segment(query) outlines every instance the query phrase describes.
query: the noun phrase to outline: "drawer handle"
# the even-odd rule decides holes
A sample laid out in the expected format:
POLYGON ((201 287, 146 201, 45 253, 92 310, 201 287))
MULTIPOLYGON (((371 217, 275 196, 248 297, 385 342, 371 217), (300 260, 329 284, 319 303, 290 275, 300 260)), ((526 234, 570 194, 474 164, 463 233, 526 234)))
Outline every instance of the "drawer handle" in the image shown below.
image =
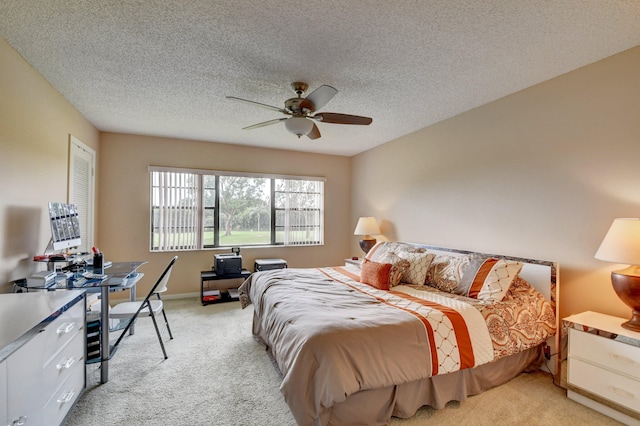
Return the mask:
POLYGON ((27 416, 20 416, 20 417, 12 422, 12 425, 18 426, 23 425, 25 424, 27 420, 27 416))
POLYGON ((76 363, 76 360, 73 356, 65 361, 56 365, 57 370, 68 369, 71 367, 76 363))
POLYGON ((66 323, 62 325, 57 329, 57 334, 66 334, 73 330, 75 327, 75 323, 66 323))
POLYGON ((612 354, 612 358, 617 361, 620 361, 630 365, 634 365, 636 364, 635 361, 627 357, 616 354, 612 354))
POLYGON ((619 395, 630 399, 634 399, 635 395, 632 393, 623 389, 619 388, 615 386, 611 386, 611 390, 615 393, 619 395))
POLYGON ((71 391, 66 392, 61 398, 57 400, 57 402, 62 404, 70 402, 73 398, 75 394, 75 391, 71 390, 71 391))

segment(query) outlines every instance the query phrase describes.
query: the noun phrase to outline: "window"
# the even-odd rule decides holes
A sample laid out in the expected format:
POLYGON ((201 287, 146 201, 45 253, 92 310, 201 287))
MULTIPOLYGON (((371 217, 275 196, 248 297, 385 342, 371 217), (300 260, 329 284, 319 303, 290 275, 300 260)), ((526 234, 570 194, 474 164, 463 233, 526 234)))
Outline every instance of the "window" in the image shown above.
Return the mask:
POLYGON ((323 221, 324 191, 324 182, 323 178, 278 176, 156 167, 150 167, 151 197, 151 251, 195 250, 219 247, 273 245, 323 245, 324 225, 323 221))

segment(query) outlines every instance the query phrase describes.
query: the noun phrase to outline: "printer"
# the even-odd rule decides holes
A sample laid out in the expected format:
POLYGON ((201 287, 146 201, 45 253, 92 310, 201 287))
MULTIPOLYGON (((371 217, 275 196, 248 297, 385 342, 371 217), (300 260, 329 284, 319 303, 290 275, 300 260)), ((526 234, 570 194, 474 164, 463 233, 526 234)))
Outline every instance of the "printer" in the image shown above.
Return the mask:
POLYGON ((238 254, 232 253, 227 254, 220 254, 214 255, 214 269, 217 275, 240 274, 242 271, 242 256, 238 254))

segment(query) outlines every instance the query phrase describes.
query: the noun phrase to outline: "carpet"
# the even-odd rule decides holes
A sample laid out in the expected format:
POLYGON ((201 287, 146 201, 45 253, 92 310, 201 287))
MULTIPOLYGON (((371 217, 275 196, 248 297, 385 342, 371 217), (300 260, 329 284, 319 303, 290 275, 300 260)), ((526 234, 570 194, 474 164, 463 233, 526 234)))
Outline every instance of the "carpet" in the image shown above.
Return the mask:
MULTIPOLYGON (((165 344, 169 358, 164 360, 150 318, 138 318, 135 335, 125 337, 109 366, 109 382, 99 385, 100 372, 96 364, 87 366, 87 388, 67 418, 65 426, 112 425, 265 425, 296 425, 279 389, 281 378, 264 349, 251 335, 252 307, 242 310, 238 302, 202 306, 197 298, 167 300, 165 304, 174 339, 169 341, 165 333, 165 344)), ((522 374, 508 383, 462 402, 450 402, 442 411, 423 406, 411 419, 392 419, 391 424, 397 426, 466 424, 481 425, 509 424, 530 425, 614 425, 618 423, 566 398, 565 391, 552 383, 551 376, 542 372, 522 374)))

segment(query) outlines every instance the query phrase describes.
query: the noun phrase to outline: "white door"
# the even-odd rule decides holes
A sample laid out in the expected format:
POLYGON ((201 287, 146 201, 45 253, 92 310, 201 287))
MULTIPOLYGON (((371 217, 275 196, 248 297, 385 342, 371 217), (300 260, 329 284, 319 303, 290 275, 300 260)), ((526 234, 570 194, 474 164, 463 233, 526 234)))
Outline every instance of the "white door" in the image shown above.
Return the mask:
POLYGON ((96 155, 95 151, 70 134, 68 190, 68 203, 77 205, 79 216, 81 240, 82 244, 78 247, 78 251, 83 252, 90 252, 94 244, 94 203, 95 181, 95 162, 96 155))

